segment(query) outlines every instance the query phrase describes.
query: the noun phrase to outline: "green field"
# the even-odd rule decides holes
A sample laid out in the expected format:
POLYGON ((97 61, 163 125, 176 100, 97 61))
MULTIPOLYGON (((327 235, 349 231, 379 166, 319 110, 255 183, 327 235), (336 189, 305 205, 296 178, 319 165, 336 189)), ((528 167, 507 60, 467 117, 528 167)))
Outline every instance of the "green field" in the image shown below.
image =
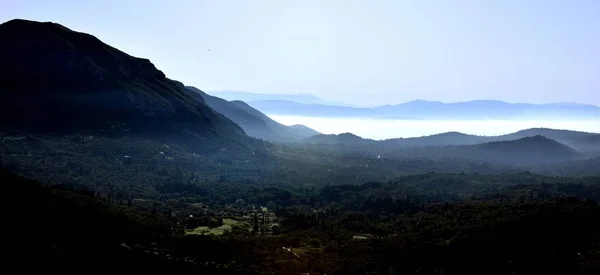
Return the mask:
POLYGON ((223 219, 223 224, 226 225, 233 226, 238 224, 239 222, 239 221, 232 219, 223 219))
POLYGON ((219 226, 220 227, 211 228, 207 226, 201 226, 193 229, 189 229, 185 231, 185 235, 221 235, 232 230, 233 227, 244 226, 249 225, 245 222, 241 222, 233 219, 223 219, 223 225, 219 226))

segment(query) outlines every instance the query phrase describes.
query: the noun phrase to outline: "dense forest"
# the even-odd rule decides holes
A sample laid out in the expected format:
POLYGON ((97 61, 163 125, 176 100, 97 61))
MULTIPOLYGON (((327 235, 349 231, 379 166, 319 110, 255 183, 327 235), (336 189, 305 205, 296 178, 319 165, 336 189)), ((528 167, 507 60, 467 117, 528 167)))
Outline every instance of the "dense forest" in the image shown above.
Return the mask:
MULTIPOLYGON (((7 214, 12 224, 4 242, 11 245, 12 257, 38 261, 45 264, 48 270, 78 270, 87 266, 96 266, 95 270, 151 271, 201 271, 219 274, 471 274, 483 272, 487 274, 596 274, 600 269, 599 239, 600 211, 596 200, 600 190, 599 178, 575 180, 539 177, 532 174, 513 175, 507 178, 490 176, 487 181, 499 184, 496 190, 483 191, 465 181, 486 180, 486 177, 463 175, 417 175, 386 183, 376 182, 354 185, 326 186, 318 189, 290 191, 274 188, 251 188, 241 193, 245 199, 237 199, 237 203, 182 207, 181 200, 145 210, 135 206, 141 201, 115 203, 108 197, 81 186, 54 185, 49 187, 2 170, 2 201, 5 207, 21 204, 7 214), (195 234, 194 228, 203 226, 215 229, 203 234, 195 234), (512 186, 501 187, 503 182, 515 182, 512 186), (225 224, 231 224, 228 230, 218 231, 225 224), (257 209, 252 205, 266 205, 265 209, 257 209)), ((165 193, 178 192, 203 194, 205 190, 192 190, 189 185, 163 186, 165 193)), ((223 189, 223 196, 230 194, 229 190, 223 189)))

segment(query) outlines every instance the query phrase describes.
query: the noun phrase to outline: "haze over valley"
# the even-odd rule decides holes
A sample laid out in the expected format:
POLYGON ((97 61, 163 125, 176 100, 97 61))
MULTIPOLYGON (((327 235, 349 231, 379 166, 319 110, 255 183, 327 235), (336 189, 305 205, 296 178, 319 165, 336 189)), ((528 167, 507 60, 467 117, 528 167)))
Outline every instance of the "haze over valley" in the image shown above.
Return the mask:
POLYGON ((331 134, 352 133, 364 138, 377 139, 406 138, 424 136, 454 131, 474 135, 492 136, 501 135, 532 128, 547 128, 589 132, 600 132, 600 120, 482 120, 392 120, 349 118, 328 118, 270 115, 269 117, 282 124, 287 125, 302 124, 325 134, 331 134))

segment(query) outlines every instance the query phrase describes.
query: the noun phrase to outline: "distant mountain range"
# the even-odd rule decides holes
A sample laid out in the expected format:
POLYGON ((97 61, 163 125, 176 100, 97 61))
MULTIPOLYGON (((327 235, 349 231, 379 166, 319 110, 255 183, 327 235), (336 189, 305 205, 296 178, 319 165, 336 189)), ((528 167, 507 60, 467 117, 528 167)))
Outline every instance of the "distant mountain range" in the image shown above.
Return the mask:
POLYGON ((308 104, 285 100, 258 100, 256 101, 248 101, 249 105, 267 114, 272 115, 306 116, 311 117, 365 118, 384 119, 600 119, 600 107, 592 105, 569 103, 541 104, 511 103, 493 100, 483 100, 453 103, 417 100, 406 103, 369 108, 352 107, 329 104, 308 104))
POLYGON ((467 145, 459 146, 455 156, 462 157, 466 157, 493 162, 511 164, 517 165, 522 164, 530 164, 558 162, 575 158, 580 156, 579 152, 570 147, 563 144, 557 141, 540 135, 530 137, 526 137, 514 140, 502 141, 497 141, 473 145, 467 145))
POLYGON ((230 101, 242 101, 246 102, 259 101, 270 100, 285 101, 289 101, 304 104, 322 104, 329 105, 352 106, 340 101, 332 101, 323 99, 311 94, 306 93, 292 94, 272 94, 254 93, 242 91, 212 91, 208 93, 230 101))
POLYGON ((437 158, 461 158, 492 161, 493 162, 519 165, 528 164, 553 163, 564 161, 569 161, 600 156, 600 134, 572 131, 537 128, 533 128, 499 136, 476 136, 455 132, 451 132, 415 138, 404 138, 383 140, 379 141, 362 138, 350 133, 335 135, 318 135, 302 140, 298 146, 315 146, 321 150, 328 148, 338 148, 344 151, 364 153, 369 155, 390 158, 409 158, 414 157, 437 158))
POLYGON ((302 143, 315 144, 360 144, 364 145, 375 144, 382 144, 386 146, 398 148, 407 147, 445 146, 473 145, 493 142, 508 141, 537 136, 542 136, 562 143, 579 151, 596 151, 600 152, 600 134, 576 131, 548 129, 549 128, 532 128, 513 133, 497 136, 482 136, 472 135, 456 132, 450 132, 420 137, 387 139, 379 141, 369 139, 365 139, 350 133, 345 133, 337 135, 316 135, 301 141, 302 143))

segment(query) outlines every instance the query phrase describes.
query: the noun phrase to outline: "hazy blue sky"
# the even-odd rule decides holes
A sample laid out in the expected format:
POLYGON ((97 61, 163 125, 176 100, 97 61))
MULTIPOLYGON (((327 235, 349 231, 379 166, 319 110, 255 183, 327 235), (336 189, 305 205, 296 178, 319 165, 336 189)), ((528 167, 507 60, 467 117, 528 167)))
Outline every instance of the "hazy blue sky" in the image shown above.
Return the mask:
POLYGON ((570 101, 600 105, 600 0, 416 0, 412 1, 342 0, 237 0, 184 0, 180 1, 128 0, 87 1, 83 0, 0 0, 0 22, 15 18, 58 22, 72 29, 93 34, 105 42, 133 55, 148 58, 170 77, 205 90, 239 90, 263 93, 311 93, 324 98, 364 105, 399 103, 415 99, 437 100, 450 102, 480 99, 497 99, 512 102, 549 102, 570 101))

